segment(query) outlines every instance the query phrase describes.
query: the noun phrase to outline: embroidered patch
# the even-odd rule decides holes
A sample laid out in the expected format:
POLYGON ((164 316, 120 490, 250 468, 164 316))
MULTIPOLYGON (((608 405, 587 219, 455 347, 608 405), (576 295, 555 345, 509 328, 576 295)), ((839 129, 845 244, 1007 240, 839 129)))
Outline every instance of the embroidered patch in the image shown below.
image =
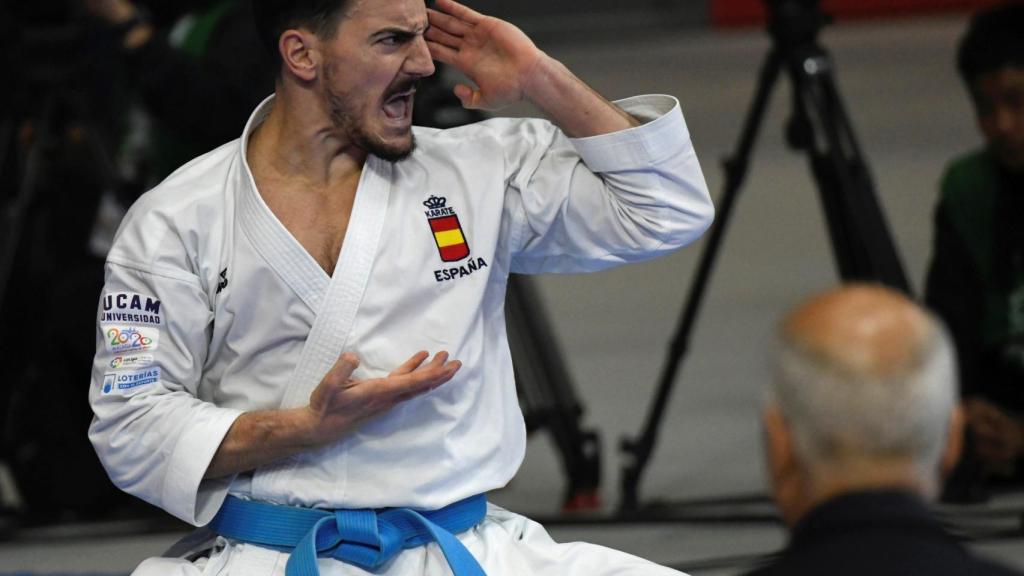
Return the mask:
POLYGON ((105 344, 107 351, 116 354, 157 350, 160 334, 158 329, 153 327, 131 326, 104 326, 103 331, 105 344))
POLYGON ((104 394, 109 394, 113 392, 118 392, 122 393, 159 382, 161 375, 161 371, 159 367, 153 367, 143 370, 128 372, 123 372, 105 373, 102 388, 104 394))
POLYGON ((157 326, 162 325, 161 314, 161 302, 154 297, 130 292, 104 294, 102 300, 102 308, 99 319, 99 324, 127 324, 157 326))
POLYGON ((468 276, 477 271, 488 266, 487 262, 482 258, 471 259, 462 265, 433 271, 435 279, 439 283, 468 276))
POLYGON ((135 355, 119 355, 114 357, 109 364, 109 368, 116 370, 128 370, 141 368, 151 365, 154 360, 154 356, 149 354, 139 354, 135 355))
POLYGON ((446 206, 446 198, 432 196, 422 203, 429 209, 425 212, 441 258, 445 262, 453 262, 461 260, 469 256, 470 250, 464 234, 458 217, 455 213, 453 208, 446 206))

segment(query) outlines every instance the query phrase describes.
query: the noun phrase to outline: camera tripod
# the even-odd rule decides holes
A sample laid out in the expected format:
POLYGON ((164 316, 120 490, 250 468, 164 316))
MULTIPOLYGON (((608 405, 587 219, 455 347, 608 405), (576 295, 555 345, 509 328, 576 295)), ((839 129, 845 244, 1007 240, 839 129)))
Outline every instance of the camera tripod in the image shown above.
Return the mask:
POLYGON ((765 0, 772 46, 762 66, 754 98, 745 120, 736 150, 725 162, 725 185, 716 220, 710 232, 659 378, 658 386, 639 437, 622 438, 620 447, 625 459, 621 479, 621 512, 633 516, 641 513, 639 486, 657 439, 657 433, 694 326, 701 303, 738 195, 745 179, 755 143, 772 89, 784 70, 792 86, 792 115, 787 126, 787 141, 792 148, 806 153, 822 204, 832 249, 839 275, 843 280, 880 282, 909 294, 910 288, 874 189, 867 165, 861 153, 832 75, 833 68, 829 56, 817 41, 818 32, 828 22, 815 0, 765 0))
POLYGON ((600 480, 600 439, 597 433, 581 426, 584 410, 576 394, 535 287, 529 277, 514 274, 509 277, 506 305, 508 336, 514 364, 516 386, 528 433, 544 427, 550 432, 561 460, 566 479, 563 503, 563 511, 593 510, 600 506, 598 491, 600 480))

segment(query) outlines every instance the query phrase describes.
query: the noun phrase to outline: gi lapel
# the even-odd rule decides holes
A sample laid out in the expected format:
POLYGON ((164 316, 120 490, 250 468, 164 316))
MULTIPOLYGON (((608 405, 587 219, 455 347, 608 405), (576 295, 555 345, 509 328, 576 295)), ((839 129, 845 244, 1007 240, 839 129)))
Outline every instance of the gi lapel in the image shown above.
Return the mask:
POLYGON ((306 405, 313 390, 345 349, 377 252, 379 239, 384 225, 390 193, 392 164, 369 155, 364 168, 341 252, 326 294, 306 342, 298 365, 282 401, 281 408, 292 408, 306 405))
POLYGON ((253 246, 266 262, 311 310, 318 312, 331 279, 315 260, 275 216, 259 194, 246 160, 248 140, 252 130, 266 119, 272 108, 273 100, 272 95, 260 105, 245 128, 241 141, 242 181, 238 201, 239 215, 244 233, 253 246))
POLYGON ((318 312, 329 286, 330 278, 316 261, 273 214, 260 196, 251 180, 246 171, 251 183, 244 186, 239 198, 239 215, 242 222, 242 229, 253 246, 266 262, 311 310, 318 312))
MULTIPOLYGON (((376 256, 389 202, 393 165, 370 155, 364 166, 346 234, 333 276, 329 277, 315 260, 279 221, 259 195, 245 160, 248 135, 270 112, 272 97, 263 103, 251 119, 243 135, 241 151, 245 178, 239 200, 239 213, 246 236, 266 262, 316 315, 300 356, 281 400, 280 409, 306 406, 312 391, 345 349, 376 256)), ((301 483, 289 475, 304 459, 301 454, 254 471, 251 487, 252 496, 257 499, 285 502, 289 493, 294 494, 301 483)))

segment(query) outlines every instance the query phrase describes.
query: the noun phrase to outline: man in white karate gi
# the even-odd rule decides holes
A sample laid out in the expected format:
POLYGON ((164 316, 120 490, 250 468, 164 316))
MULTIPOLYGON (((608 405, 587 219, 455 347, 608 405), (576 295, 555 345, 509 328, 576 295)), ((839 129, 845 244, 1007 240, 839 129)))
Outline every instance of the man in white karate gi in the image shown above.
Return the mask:
POLYGON ((509 272, 586 272, 661 255, 694 241, 709 225, 714 211, 678 103, 669 96, 642 96, 610 104, 537 47, 516 27, 446 0, 427 10, 422 0, 262 0, 254 3, 260 30, 280 58, 276 91, 254 113, 240 138, 190 162, 140 199, 127 215, 108 257, 90 399, 95 415, 89 437, 117 486, 217 535, 186 558, 154 558, 142 563, 136 574, 490 574, 661 574, 674 572, 626 554, 589 544, 556 544, 530 520, 486 503, 484 494, 509 482, 524 457, 525 429, 516 395, 502 309, 509 272), (455 66, 475 84, 455 88, 465 107, 495 109, 525 98, 550 120, 496 119, 443 132, 410 126, 416 81, 434 72, 433 59, 455 66))

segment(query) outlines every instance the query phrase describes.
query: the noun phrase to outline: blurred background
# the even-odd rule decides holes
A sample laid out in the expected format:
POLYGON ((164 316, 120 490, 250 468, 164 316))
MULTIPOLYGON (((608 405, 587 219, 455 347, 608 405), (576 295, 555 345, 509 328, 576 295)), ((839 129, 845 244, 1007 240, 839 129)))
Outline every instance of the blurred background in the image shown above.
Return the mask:
MULTIPOLYGON (((85 398, 103 259, 121 215, 136 197, 189 158, 236 137, 254 105, 273 89, 266 60, 249 29, 244 1, 143 2, 153 34, 126 50, 126 23, 113 23, 116 2, 73 0, 34 3, 8 0, 0 8, 0 54, 6 86, 0 93, 0 383, 0 574, 127 574, 142 558, 160 553, 189 528, 112 488, 84 436, 91 414, 85 398)), ((772 94, 741 192, 692 334, 687 357, 664 404, 657 438, 630 507, 623 508, 622 469, 631 462, 619 442, 642 431, 704 242, 653 262, 586 276, 542 277, 520 286, 511 316, 519 335, 516 360, 524 408, 533 432, 525 464, 509 487, 493 496, 495 502, 544 521, 556 539, 597 541, 699 574, 736 574, 782 546, 786 537, 769 504, 761 466, 758 421, 771 330, 781 312, 807 295, 838 281, 823 211, 805 154, 786 145, 785 129, 792 107, 790 84, 782 79, 772 94)), ((980 0, 834 0, 821 5, 835 20, 818 37, 834 63, 833 73, 913 292, 920 295, 931 251, 932 217, 942 171, 951 159, 981 145, 969 98, 955 70, 955 50, 971 12, 995 2, 980 0)), ((513 3, 475 0, 469 6, 513 21, 598 91, 613 99, 645 92, 678 96, 712 193, 719 200, 725 179, 721 161, 735 150, 770 45, 762 0, 532 0, 513 3)), ((1010 490, 983 503, 939 508, 952 527, 982 553, 1024 569, 1024 498, 1010 490)), ((459 109, 448 94, 453 76, 445 70, 417 98, 418 123, 446 126, 478 119, 459 109)), ((524 105, 504 112, 517 116, 534 114, 524 105)))

